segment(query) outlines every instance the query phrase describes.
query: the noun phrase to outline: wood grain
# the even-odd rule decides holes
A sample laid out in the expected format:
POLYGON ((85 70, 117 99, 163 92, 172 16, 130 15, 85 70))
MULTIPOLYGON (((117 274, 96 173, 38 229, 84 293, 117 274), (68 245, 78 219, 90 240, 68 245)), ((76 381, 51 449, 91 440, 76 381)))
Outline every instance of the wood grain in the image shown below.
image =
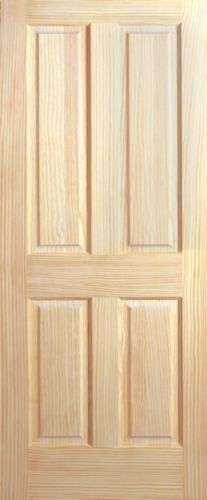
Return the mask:
POLYGON ((82 446, 87 444, 88 436, 88 389, 89 385, 88 374, 88 306, 87 301, 50 301, 28 302, 28 318, 29 348, 28 352, 29 360, 29 397, 30 445, 37 444, 41 445, 45 444, 57 446, 58 444, 77 445, 82 446))
POLYGON ((177 24, 181 20, 183 3, 182 0, 129 0, 124 2, 121 0, 109 0, 111 1, 101 0, 97 1, 91 0, 84 1, 84 0, 29 0, 27 6, 27 22, 32 24, 51 23, 66 24, 76 23, 81 21, 86 23, 99 21, 112 22, 128 22, 144 23, 169 24, 167 23, 177 24))
POLYGON ((86 161, 86 30, 82 27, 64 27, 49 27, 27 28, 27 49, 27 94, 28 164, 29 168, 28 185, 28 197, 30 201, 29 211, 28 230, 30 236, 29 246, 33 248, 46 246, 47 251, 58 247, 65 251, 67 246, 72 251, 82 251, 86 248, 87 240, 86 161))
POLYGON ((135 443, 144 438, 151 438, 163 441, 165 439, 178 441, 178 388, 180 384, 178 366, 178 349, 180 348, 178 334, 178 304, 176 300, 140 300, 138 301, 124 301, 125 314, 127 315, 126 330, 127 339, 126 344, 128 353, 126 367, 126 379, 127 387, 125 404, 128 410, 127 419, 126 439, 135 443))
POLYGON ((147 26, 143 27, 131 26, 121 28, 118 24, 92 24, 90 28, 91 62, 91 220, 92 254, 108 255, 132 251, 176 251, 178 247, 178 212, 177 193, 178 189, 177 100, 177 32, 175 27, 165 26, 147 26))
POLYGON ((178 297, 182 296, 182 258, 181 254, 146 254, 122 256, 113 256, 109 257, 84 255, 62 256, 55 255, 37 254, 28 257, 28 293, 30 297, 35 299, 58 298, 85 298, 94 297, 94 292, 97 297, 107 296, 110 297, 135 298, 142 297, 178 297))
POLYGON ((132 26, 127 28, 127 101, 128 127, 127 134, 128 146, 129 192, 128 196, 129 204, 129 245, 137 248, 141 246, 145 247, 145 251, 150 247, 153 252, 159 249, 163 251, 168 247, 172 251, 177 249, 177 160, 178 156, 177 147, 177 43, 176 28, 151 26, 143 27, 132 26))
POLYGON ((122 253, 126 240, 125 195, 124 197, 126 181, 125 177, 126 157, 124 143, 122 139, 121 128, 123 97, 123 52, 121 44, 120 28, 118 24, 91 24, 91 100, 92 108, 91 125, 92 135, 91 158, 92 182, 91 219, 92 227, 92 254, 107 255, 122 253))
POLYGON ((118 300, 107 297, 107 298, 92 299, 92 352, 93 374, 93 447, 104 448, 115 448, 119 446, 121 438, 120 431, 121 401, 121 388, 120 371, 122 370, 120 353, 121 347, 121 308, 118 300))
POLYGON ((29 454, 29 489, 28 500, 71 500, 105 499, 128 500, 132 499, 147 500, 183 500, 183 468, 182 449, 167 450, 162 448, 158 449, 124 450, 107 450, 83 449, 58 449, 54 450, 33 448, 29 454))
POLYGON ((182 32, 183 101, 183 181, 184 237, 184 298, 183 302, 184 354, 184 418, 185 500, 202 500, 207 498, 207 483, 206 479, 207 461, 207 434, 206 430, 207 414, 207 393, 206 386, 207 364, 207 338, 206 333, 207 317, 206 313, 207 287, 207 172, 206 164, 207 154, 207 136, 206 132, 207 114, 207 81, 206 77, 207 59, 207 33, 206 29, 207 21, 207 5, 205 0, 198 2, 186 0, 182 32))
POLYGON ((87 344, 87 305, 85 301, 46 301, 36 304, 39 308, 39 312, 40 370, 40 437, 68 437, 79 441, 84 440, 87 436, 87 418, 88 404, 87 391, 88 387, 87 362, 88 353, 87 344))
POLYGON ((118 24, 101 24, 88 26, 86 44, 86 29, 82 27, 28 27, 27 55, 28 61, 27 83, 28 125, 28 162, 30 166, 28 182, 29 215, 28 219, 29 251, 58 251, 83 252, 87 247, 94 254, 107 255, 133 251, 174 251, 178 249, 177 206, 177 75, 177 47, 176 28, 168 26, 122 27, 118 24), (86 86, 87 88, 88 116, 86 120, 86 86), (87 207, 89 220, 87 230, 87 207), (159 142, 157 130, 162 138, 159 142), (145 70, 139 71, 142 66, 145 70))
MULTIPOLYGON (((2 270, 1 291, 2 420, 1 424, 2 458, 1 499, 6 500, 124 499, 149 500, 205 500, 207 496, 206 422, 207 418, 206 366, 207 350, 206 332, 207 216, 206 124, 207 114, 206 53, 207 8, 205 1, 153 0, 98 0, 28 0, 26 17, 26 0, 3 0, 1 14, 1 185, 0 223, 1 231, 0 266, 2 270), (183 248, 177 253, 126 253, 127 206, 125 149, 126 99, 125 85, 127 65, 125 40, 126 30, 136 25, 174 27, 182 21, 182 4, 185 8, 177 49, 177 78, 182 80, 182 161, 183 192, 178 184, 177 201, 183 212, 178 212, 183 224, 183 248), (33 207, 37 207, 37 192, 32 190, 33 183, 37 182, 36 163, 37 152, 36 131, 37 123, 36 100, 39 92, 36 77, 37 51, 35 30, 29 26, 26 44, 26 23, 31 23, 48 32, 40 35, 42 55, 41 65, 46 85, 48 77, 44 62, 46 55, 51 62, 54 92, 61 110, 63 86, 55 71, 55 63, 64 77, 65 62, 58 60, 57 53, 63 54, 62 36, 70 36, 63 31, 72 31, 100 20, 100 32, 97 25, 91 29, 92 40, 97 41, 91 61, 91 70, 87 74, 93 91, 86 96, 93 109, 92 132, 97 139, 91 150, 93 170, 90 174, 94 196, 91 206, 99 206, 100 228, 94 216, 93 256, 88 254, 75 224, 69 231, 80 238, 78 244, 43 245, 44 249, 38 249, 38 236, 33 207), (127 331, 120 298, 129 303, 142 301, 175 303, 182 296, 183 347, 178 347, 179 363, 183 364, 183 441, 166 443, 159 436, 159 443, 148 437, 138 444, 126 442, 123 436, 123 404, 127 408, 124 365, 127 331), (95 405, 90 422, 90 440, 82 446, 72 446, 60 436, 61 443, 38 440, 38 376, 39 344, 37 340, 38 319, 28 299, 28 325, 26 315, 26 302, 28 297, 38 302, 54 300, 59 308, 61 300, 82 302, 91 297, 94 302, 94 315, 89 314, 87 325, 93 350, 88 352, 91 398, 88 406, 95 405), (100 185, 94 158, 98 158, 102 169, 101 180, 107 189, 100 185), (58 254, 51 255, 52 247, 59 246, 58 254), (98 117, 101 100, 106 109, 100 109, 100 123, 98 117), (93 423, 95 427, 94 449, 92 439, 93 423), (95 446, 95 442, 104 444, 99 450, 95 446), (53 37, 53 28, 61 30, 53 37), (26 137, 26 105, 27 109, 27 142, 26 137), (109 172, 107 162, 115 170, 109 172), (27 402, 29 378, 30 398, 27 402), (116 88, 116 73, 120 79, 116 88), (98 151, 99 139, 103 151, 98 151), (94 91, 97 101, 92 104, 94 91), (98 386, 103 397, 99 399, 98 386), (101 192, 102 187, 105 193, 103 200, 101 192), (100 55, 104 60, 101 68, 100 55), (98 230, 102 231, 99 242, 98 230), (95 362, 93 374, 93 354, 95 362)), ((136 400, 148 359, 153 373, 147 368, 147 378, 150 382, 152 396, 147 400, 148 416, 144 419, 140 402, 133 407, 131 434, 161 432, 161 426, 167 436, 169 426, 176 436, 180 434, 168 415, 166 424, 152 423, 150 401, 155 402, 153 390, 157 378, 162 386, 154 361, 157 347, 153 333, 155 327, 159 339, 161 363, 157 366, 166 366, 166 358, 173 360, 177 342, 161 344, 161 336, 170 320, 164 313, 164 323, 154 320, 144 306, 144 322, 151 325, 144 335, 145 365, 132 356, 128 371, 133 373, 132 395, 136 400), (148 346, 153 346, 153 356, 148 346)), ((46 344, 42 343, 45 359, 42 369, 44 381, 56 366, 49 366, 48 357, 53 347, 63 361, 73 346, 65 341, 64 328, 68 320, 61 321, 57 313, 56 321, 60 326, 63 342, 57 339, 53 328, 47 323, 46 344)), ((132 33, 131 52, 131 68, 136 62, 139 54, 132 33)), ((135 332, 143 322, 134 314, 131 331, 135 332)), ((173 43, 169 51, 174 75, 176 55, 173 43)), ((170 106, 174 104, 175 88, 169 88, 170 106)), ((136 334, 131 342, 131 351, 138 351, 136 334)), ((73 96, 76 90, 67 72, 67 81, 73 96)), ((53 431, 57 424, 64 416, 64 411, 52 423, 53 431)), ((79 60, 84 61, 86 48, 83 42, 79 60)), ((83 73, 72 53, 75 71, 83 73)), ((181 120, 178 116, 178 138, 181 143, 181 120)), ((62 163, 62 119, 59 128, 62 163)), ((172 369, 173 395, 177 382, 172 369)), ((66 385, 65 373, 61 372, 61 385, 66 385)), ((159 405, 167 413, 157 389, 159 405)), ((175 159, 175 141, 169 158, 175 159)), ((163 60, 166 55, 159 34, 163 60)), ((161 64, 158 73, 164 78, 165 73, 161 64)), ((174 410, 173 415, 177 413, 177 400, 173 400, 174 410)), ((130 78, 134 89, 136 82, 134 73, 130 78)), ((41 236, 44 244, 46 231, 43 226, 41 236)), ((75 175, 76 190, 83 192, 78 183, 75 175)), ((164 401, 171 401, 169 389, 164 401)), ((77 194, 73 209, 77 214, 77 194)), ((70 364, 72 379, 76 370, 70 364)), ((176 315, 171 311, 172 325, 176 315)), ((74 118, 73 105, 68 104, 74 118)), ((173 175, 170 180, 174 187, 175 179, 173 175)), ((73 136, 70 145, 75 149, 73 136)), ((160 62, 156 51, 156 64, 160 62)), ((49 125, 54 125, 53 115, 49 125)), ((162 196, 166 207, 170 206, 162 196)), ((168 331, 176 331, 170 325, 168 331)))
POLYGON ((27 410, 28 406, 27 395, 27 339, 26 316, 26 183, 26 143, 25 114, 26 105, 25 80, 26 42, 25 21, 25 0, 18 1, 18 14, 16 0, 3 0, 1 13, 1 61, 0 100, 1 115, 0 134, 1 138, 0 183, 1 192, 0 197, 0 258, 1 278, 0 282, 1 312, 1 326, 2 358, 1 362, 2 378, 1 394, 2 402, 2 430, 1 441, 2 463, 2 481, 1 498, 5 500, 17 499, 26 500, 27 490, 27 440, 28 427, 27 410))

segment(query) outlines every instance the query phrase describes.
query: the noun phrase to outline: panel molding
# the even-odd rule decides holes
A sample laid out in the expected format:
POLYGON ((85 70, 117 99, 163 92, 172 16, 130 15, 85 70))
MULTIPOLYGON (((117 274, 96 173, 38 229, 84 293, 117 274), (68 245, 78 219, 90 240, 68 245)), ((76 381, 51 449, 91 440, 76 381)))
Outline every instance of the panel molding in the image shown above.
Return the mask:
POLYGON ((28 170, 28 218, 29 252, 85 253, 87 249, 96 255, 121 254, 125 252, 173 252, 179 250, 181 241, 180 215, 181 205, 177 200, 181 171, 179 148, 181 132, 177 118, 180 104, 178 100, 180 83, 177 58, 178 46, 178 30, 176 26, 134 25, 117 24, 92 24, 88 26, 27 26, 27 58, 29 62, 27 73, 27 99, 28 111, 27 128, 28 146, 27 150, 28 170), (153 63, 144 66, 152 68, 150 75, 146 70, 140 84, 140 103, 134 96, 137 85, 134 64, 140 60, 144 43, 146 55, 153 63), (150 121, 143 122, 145 116, 150 116, 150 108, 155 122, 160 120, 159 141, 152 126, 149 148, 146 143, 146 134, 142 138, 143 130, 150 128, 150 121), (66 97, 65 90, 68 79, 65 50, 78 73, 70 82, 66 97), (154 68, 160 60, 160 51, 166 63, 164 68, 154 68), (65 114, 65 98, 70 107, 70 121, 65 114), (146 149, 155 151, 151 166, 146 149), (56 97, 50 110, 49 89, 56 97), (160 165, 159 176, 155 174, 153 164, 160 165), (148 107, 145 113, 139 113, 140 104, 148 107), (149 40, 153 36, 153 51, 149 40), (69 145, 64 129, 68 130, 69 145), (137 197, 138 186, 142 196, 137 197), (150 172, 151 184, 148 178, 149 168, 150 172), (73 54, 76 47, 77 57, 73 54))
POLYGON ((182 311, 181 300, 151 299, 146 300, 127 300, 121 301, 123 309, 124 347, 124 375, 123 379, 124 387, 123 391, 124 399, 123 407, 124 411, 123 434, 124 445, 135 446, 163 445, 173 447, 178 447, 182 445, 182 333, 181 325, 182 311))
POLYGON ((180 199, 181 164, 180 145, 181 140, 180 113, 180 46, 177 26, 166 25, 162 26, 150 25, 141 26, 104 23, 98 24, 92 23, 90 27, 91 39, 91 161, 92 196, 91 207, 91 243, 92 253, 98 255, 115 255, 130 252, 134 253, 145 252, 175 252, 181 249, 181 206, 180 199))
POLYGON ((165 26, 147 25, 143 26, 131 25, 122 27, 125 37, 125 87, 124 91, 126 95, 125 128, 127 155, 126 154, 127 168, 127 191, 128 250, 135 252, 167 252, 172 252, 180 250, 181 242, 180 211, 181 207, 177 199, 180 192, 181 166, 181 159, 179 154, 180 136, 181 132, 178 119, 180 111, 179 90, 180 81, 179 76, 179 61, 178 28, 174 26, 165 26))
POLYGON ((87 31, 85 26, 66 27, 52 26, 27 26, 27 139, 28 187, 27 191, 28 199, 28 250, 39 252, 69 252, 84 253, 88 245, 87 220, 88 203, 87 196, 87 128, 86 112, 87 102, 87 31), (73 78, 69 78, 69 70, 67 59, 73 68, 73 78), (66 101, 70 116, 65 111, 66 101), (53 93, 53 100, 51 100, 49 91, 53 93), (76 57, 73 56, 76 49, 76 57))
POLYGON ((88 301, 82 300, 52 301, 28 301, 28 322, 29 342, 28 346, 29 366, 29 413, 30 423, 29 436, 30 444, 43 444, 55 445, 59 443, 71 445, 88 446, 90 431, 90 410, 89 406, 90 390, 89 369, 90 337, 88 327, 90 308, 88 301))

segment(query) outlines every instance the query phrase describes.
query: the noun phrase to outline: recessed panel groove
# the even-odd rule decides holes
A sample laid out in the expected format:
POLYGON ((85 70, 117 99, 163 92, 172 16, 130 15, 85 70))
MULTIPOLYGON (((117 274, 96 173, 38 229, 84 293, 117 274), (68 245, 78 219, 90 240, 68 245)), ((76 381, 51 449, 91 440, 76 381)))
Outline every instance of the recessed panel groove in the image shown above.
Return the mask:
POLYGON ((84 300, 62 301, 40 301, 30 303, 30 332, 29 345, 30 367, 30 404, 31 408, 30 421, 30 434, 31 440, 51 443, 58 440, 72 444, 82 445, 87 443, 89 422, 88 415, 88 355, 89 351, 88 330, 88 302, 84 300))
POLYGON ((131 300, 124 301, 124 328, 126 333, 125 340, 126 349, 125 362, 126 377, 124 381, 125 415, 125 441, 135 445, 145 442, 179 443, 182 439, 181 432, 181 394, 182 390, 181 367, 181 351, 180 310, 181 304, 176 300, 152 300, 131 300))
POLYGON ((177 31, 175 27, 137 26, 126 27, 126 127, 127 149, 128 203, 128 244, 132 251, 173 251, 178 249, 178 204, 177 200, 178 178, 178 127, 177 118, 178 114, 177 91, 178 82, 177 77, 177 31))
POLYGON ((53 27, 28 28, 28 76, 27 80, 28 108, 28 155, 30 212, 29 227, 30 244, 31 248, 40 249, 44 251, 61 251, 65 250, 83 252, 87 246, 87 198, 86 194, 87 156, 86 98, 87 92, 86 35, 86 27, 53 27))

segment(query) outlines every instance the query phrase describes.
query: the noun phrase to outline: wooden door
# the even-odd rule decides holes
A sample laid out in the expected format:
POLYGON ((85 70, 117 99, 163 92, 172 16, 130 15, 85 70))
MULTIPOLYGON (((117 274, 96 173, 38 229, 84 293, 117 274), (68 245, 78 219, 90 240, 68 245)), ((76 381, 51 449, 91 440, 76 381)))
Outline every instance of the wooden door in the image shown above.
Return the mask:
POLYGON ((2 148, 1 171, 1 326, 2 378, 1 389, 2 413, 1 500, 207 500, 207 442, 206 341, 207 205, 207 144, 206 129, 207 107, 206 62, 207 32, 207 5, 205 0, 168 0, 87 0, 2 0, 1 19, 1 128, 2 148))

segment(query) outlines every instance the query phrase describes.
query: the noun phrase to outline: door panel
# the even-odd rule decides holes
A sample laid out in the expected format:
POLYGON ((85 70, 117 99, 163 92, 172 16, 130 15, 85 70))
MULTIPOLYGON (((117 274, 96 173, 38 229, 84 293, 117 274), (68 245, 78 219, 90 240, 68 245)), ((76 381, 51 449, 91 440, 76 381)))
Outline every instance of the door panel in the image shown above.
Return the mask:
POLYGON ((27 96, 28 180, 28 196, 29 212, 28 223, 29 247, 30 251, 84 252, 87 247, 87 202, 86 181, 87 177, 86 110, 86 29, 82 27, 27 27, 27 96))
POLYGON ((126 43, 127 88, 126 117, 129 189, 128 197, 129 211, 129 244, 135 252, 141 247, 145 250, 157 251, 176 250, 178 237, 177 230, 177 184, 178 166, 177 143, 177 71, 177 32, 176 27, 161 27, 145 25, 141 27, 131 26, 126 27, 126 43))
POLYGON ((134 0, 120 1, 20 0, 17 13, 15 0, 4 0, 2 7, 1 88, 2 120, 1 216, 2 240, 1 246, 2 346, 2 473, 1 494, 3 500, 161 499, 166 500, 205 500, 207 494, 205 477, 206 465, 205 426, 207 407, 205 386, 206 318, 204 305, 206 296, 206 194, 207 176, 204 159, 207 153, 204 125, 206 116, 207 92, 205 78, 207 6, 203 2, 184 2, 184 12, 181 0, 161 1, 134 0))
POLYGON ((30 314, 28 328, 30 333, 29 344, 30 376, 30 409, 31 413, 30 430, 30 439, 31 443, 38 441, 42 443, 49 442, 64 442, 82 445, 88 441, 88 322, 88 301, 51 301, 37 301, 30 304, 30 314))
MULTIPOLYGON (((106 471, 109 465, 106 450, 122 450, 123 457, 128 449, 137 448, 137 455, 132 455, 134 474, 129 472, 127 454, 125 465, 130 475, 130 484, 127 498, 139 496, 136 463, 140 451, 152 448, 152 452, 164 448, 172 460, 182 461, 182 360, 181 352, 182 332, 180 320, 182 277, 181 269, 174 294, 169 269, 177 258, 175 269, 178 274, 180 256, 176 253, 169 257, 163 288, 158 276, 154 280, 160 288, 153 293, 147 285, 147 253, 153 253, 150 281, 156 268, 155 259, 159 259, 162 271, 168 253, 178 251, 179 230, 177 193, 179 173, 178 134, 177 118, 179 105, 178 30, 177 26, 146 24, 120 24, 119 19, 79 25, 28 27, 28 55, 33 54, 33 75, 27 74, 28 101, 35 99, 35 123, 28 104, 30 129, 37 131, 29 138, 33 157, 30 165, 32 178, 28 186, 28 199, 32 201, 30 215, 35 214, 37 236, 31 257, 34 274, 38 281, 31 308, 38 309, 39 320, 35 320, 32 309, 27 328, 33 323, 39 321, 39 330, 30 334, 30 355, 37 381, 30 393, 30 408, 37 416, 30 415, 31 447, 38 446, 40 457, 46 443, 51 447, 51 453, 61 445, 68 446, 68 451, 79 447, 80 459, 91 460, 96 471, 97 450, 101 450, 106 471), (41 296, 41 284, 51 253, 60 249, 65 255, 58 255, 52 266, 58 273, 58 264, 63 265, 66 256, 64 275, 66 289, 63 293, 61 278, 57 276, 59 290, 55 290, 54 281, 41 296), (138 289, 137 282, 141 276, 137 265, 143 265, 143 290, 138 289), (45 255, 41 270, 38 266, 40 255, 35 256, 43 247, 45 255), (94 281, 88 290, 91 273, 89 262, 94 271, 94 281), (87 314, 79 317, 88 297, 87 314), (108 274, 104 269, 98 286, 99 272, 108 263, 108 274), (80 251, 76 276, 74 257, 80 251), (80 244, 80 229, 85 243, 80 244), (86 283, 81 282, 87 269, 86 283), (122 288, 121 275, 126 281, 122 288), (104 279, 108 289, 104 292, 104 279), (138 256, 143 253, 142 263, 138 256), (133 480, 136 486, 133 494, 133 480)), ((180 478, 175 470, 175 483, 172 499, 183 494, 180 478)), ((72 499, 77 495, 72 478, 68 482, 67 495, 72 499)), ((117 484, 109 486, 108 495, 119 499, 120 492, 117 484)), ((102 497, 104 491, 91 487, 88 492, 89 498, 102 497)), ((86 471, 84 466, 80 475, 87 492, 86 471)), ((169 482, 158 494, 170 496, 169 482)), ((110 466, 112 477, 116 475, 115 454, 110 466)), ((149 465, 146 480, 147 485, 155 468, 149 465)), ((102 463, 100 473, 103 479, 105 473, 102 463)), ((36 496, 45 494, 41 486, 36 496)), ((73 455, 71 450, 66 461, 72 460, 73 455)), ((54 495, 48 488, 45 495, 54 495)), ((31 372, 31 387, 35 377, 31 372)))
POLYGON ((81 251, 89 247, 93 254, 108 255, 129 251, 175 251, 178 247, 178 208, 177 193, 178 163, 177 96, 178 74, 177 55, 177 28, 168 26, 122 26, 118 24, 107 23, 76 27, 28 27, 28 132, 29 148, 28 163, 31 167, 31 176, 28 195, 31 200, 30 215, 35 222, 36 230, 29 224, 31 235, 31 248, 36 245, 40 251, 45 250, 81 251), (88 206, 86 196, 86 187, 88 191, 88 206), (88 231, 86 224, 88 211, 88 231))
POLYGON ((181 359, 179 359, 180 347, 179 330, 180 326, 179 315, 179 303, 175 300, 136 300, 124 302, 127 340, 126 357, 126 402, 128 406, 126 416, 127 420, 126 439, 135 446, 144 440, 150 444, 150 440, 158 443, 181 442, 179 422, 182 426, 182 415, 180 411, 178 397, 178 388, 181 388, 182 380, 179 373, 181 359))

